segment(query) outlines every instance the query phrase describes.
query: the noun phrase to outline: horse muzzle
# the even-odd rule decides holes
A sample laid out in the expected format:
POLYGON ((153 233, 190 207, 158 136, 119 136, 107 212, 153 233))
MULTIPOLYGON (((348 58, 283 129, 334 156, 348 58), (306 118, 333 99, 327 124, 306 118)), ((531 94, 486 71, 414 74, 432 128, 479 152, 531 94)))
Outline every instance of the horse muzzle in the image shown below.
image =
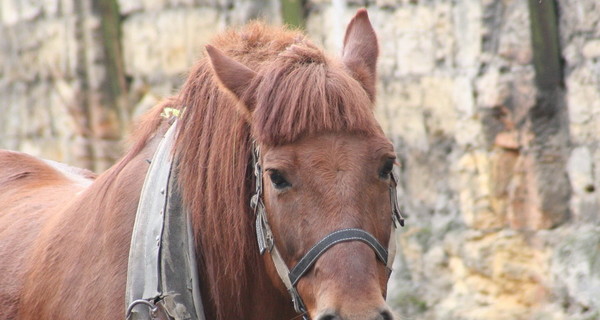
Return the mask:
POLYGON ((391 313, 387 307, 380 309, 367 313, 363 315, 353 316, 341 316, 338 312, 332 311, 325 311, 316 316, 314 320, 393 320, 394 318, 393 314, 391 313))

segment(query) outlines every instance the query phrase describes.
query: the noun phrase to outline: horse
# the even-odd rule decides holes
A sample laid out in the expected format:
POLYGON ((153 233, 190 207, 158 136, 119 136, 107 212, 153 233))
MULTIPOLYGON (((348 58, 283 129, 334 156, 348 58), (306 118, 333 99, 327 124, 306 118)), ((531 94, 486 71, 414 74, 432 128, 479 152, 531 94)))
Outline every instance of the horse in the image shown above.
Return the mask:
POLYGON ((11 151, 0 151, 0 319, 123 319, 130 242, 140 193, 152 157, 161 138, 175 119, 164 115, 167 108, 179 111, 173 154, 177 168, 183 206, 190 212, 200 289, 206 319, 290 319, 299 318, 269 250, 260 254, 255 233, 256 213, 249 204, 259 182, 262 186, 261 201, 274 243, 284 264, 290 268, 299 263, 312 246, 340 230, 354 230, 360 240, 331 243, 327 251, 319 252, 294 285, 307 317, 320 320, 395 319, 392 311, 385 301, 389 271, 372 243, 393 243, 390 194, 396 155, 392 144, 385 136, 374 116, 378 41, 365 9, 359 10, 347 26, 341 58, 330 57, 299 31, 273 27, 257 22, 218 34, 206 48, 206 53, 191 70, 180 92, 152 108, 139 122, 132 135, 131 147, 115 165, 100 175, 11 151), (262 170, 255 176, 259 164, 262 170))

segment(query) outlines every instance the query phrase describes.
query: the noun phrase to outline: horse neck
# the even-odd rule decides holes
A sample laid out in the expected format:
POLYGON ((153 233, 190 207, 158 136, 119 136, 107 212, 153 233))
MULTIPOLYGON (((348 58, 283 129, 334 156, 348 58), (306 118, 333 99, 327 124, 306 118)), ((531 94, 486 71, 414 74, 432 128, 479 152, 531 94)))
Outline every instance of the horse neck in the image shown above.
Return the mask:
POLYGON ((23 319, 65 319, 78 318, 82 313, 98 319, 112 319, 122 317, 123 313, 122 305, 125 300, 125 290, 127 267, 127 260, 139 194, 149 165, 145 160, 151 158, 156 144, 152 142, 142 147, 136 152, 130 152, 117 164, 96 179, 94 183, 76 197, 65 210, 57 210, 52 213, 36 241, 38 245, 32 253, 31 264, 27 266, 27 276, 21 302, 23 306, 18 318, 23 319), (58 288, 62 289, 60 295, 47 295, 58 288), (113 295, 105 295, 111 291, 113 295))
MULTIPOLYGON (((278 279, 271 279, 268 275, 265 263, 272 264, 271 259, 268 255, 265 255, 266 259, 260 259, 258 264, 253 262, 247 264, 246 269, 242 274, 249 274, 253 276, 245 281, 241 279, 229 279, 233 282, 240 283, 240 286, 220 287, 217 293, 219 297, 213 296, 214 290, 210 289, 222 284, 215 281, 208 276, 206 270, 198 270, 201 281, 201 290, 206 319, 218 319, 220 320, 231 319, 267 320, 272 319, 292 319, 298 316, 293 309, 289 295, 286 293, 282 283, 277 287, 273 281, 281 281, 278 279), (229 304, 215 305, 215 301, 225 301, 229 304)), ((202 256, 202 249, 199 249, 199 255, 202 256)))
MULTIPOLYGON (((293 309, 284 288, 276 288, 272 279, 268 276, 263 259, 259 254, 254 231, 254 218, 249 209, 250 194, 254 187, 249 181, 250 153, 245 154, 250 148, 249 132, 230 128, 236 124, 221 124, 211 127, 208 123, 204 129, 213 131, 215 136, 222 136, 236 132, 241 132, 239 138, 215 144, 213 139, 197 138, 183 141, 194 141, 197 145, 190 145, 186 148, 177 149, 176 154, 178 161, 178 179, 183 197, 184 205, 191 213, 196 247, 198 271, 204 307, 208 319, 281 319, 283 315, 294 316, 293 309), (181 150, 189 151, 193 148, 198 148, 189 159, 181 150), (233 167, 237 167, 234 172, 226 172, 233 167)), ((272 263, 269 257, 265 263, 272 263)))
POLYGON ((267 275, 263 261, 259 254, 254 233, 254 218, 250 212, 249 201, 254 188, 252 181, 250 127, 244 117, 240 114, 235 101, 217 85, 210 65, 206 60, 199 65, 182 91, 179 99, 186 109, 180 120, 175 153, 178 165, 178 179, 184 206, 191 213, 197 256, 202 296, 208 319, 281 319, 281 315, 293 312, 285 292, 276 289, 267 275))

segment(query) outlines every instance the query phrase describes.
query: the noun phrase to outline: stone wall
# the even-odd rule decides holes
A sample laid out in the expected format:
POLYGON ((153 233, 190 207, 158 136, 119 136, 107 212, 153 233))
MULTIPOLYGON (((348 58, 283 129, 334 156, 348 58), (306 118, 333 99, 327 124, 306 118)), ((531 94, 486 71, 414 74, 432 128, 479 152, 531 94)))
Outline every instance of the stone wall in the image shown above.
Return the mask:
MULTIPOLYGON (((358 7, 366 6, 380 38, 378 117, 396 146, 400 162, 401 198, 408 224, 399 234, 400 248, 389 299, 399 314, 411 319, 600 319, 600 224, 598 187, 600 182, 600 3, 595 0, 460 0, 306 0, 304 26, 312 39, 334 53, 339 52, 345 25, 358 7)), ((240 24, 258 16, 278 25, 287 18, 279 13, 282 2, 275 0, 103 0, 99 1, 53 0, 37 1, 0 0, 0 103, 0 147, 21 150, 101 171, 120 154, 116 146, 133 118, 178 88, 209 37, 230 24, 240 24)))
POLYGON ((202 52, 203 46, 213 34, 229 25, 241 24, 251 19, 262 18, 276 24, 281 24, 278 0, 224 0, 218 1, 190 0, 1 0, 0 5, 0 81, 0 147, 27 152, 99 171, 107 169, 122 153, 122 140, 134 118, 162 97, 172 94, 183 82, 185 73, 202 52))
POLYGON ((121 111, 123 106, 124 78, 120 61, 120 42, 111 41, 119 31, 116 3, 109 1, 100 2, 63 0, 33 1, 8 0, 0 2, 0 58, 2 65, 0 72, 0 96, 2 116, 0 120, 0 147, 20 150, 89 168, 101 170, 113 163, 120 153, 118 145, 122 136, 121 111))
POLYGON ((597 182, 598 144, 598 95, 600 91, 600 66, 599 51, 600 19, 597 1, 553 1, 488 0, 430 1, 359 1, 343 5, 344 15, 339 15, 336 1, 316 1, 307 20, 307 29, 328 48, 337 50, 341 33, 322 31, 323 27, 346 21, 358 6, 366 5, 381 39, 379 118, 396 145, 401 163, 402 198, 408 218, 400 237, 401 249, 391 299, 400 313, 410 319, 596 319, 600 317, 600 300, 592 298, 600 294, 600 248, 597 182))

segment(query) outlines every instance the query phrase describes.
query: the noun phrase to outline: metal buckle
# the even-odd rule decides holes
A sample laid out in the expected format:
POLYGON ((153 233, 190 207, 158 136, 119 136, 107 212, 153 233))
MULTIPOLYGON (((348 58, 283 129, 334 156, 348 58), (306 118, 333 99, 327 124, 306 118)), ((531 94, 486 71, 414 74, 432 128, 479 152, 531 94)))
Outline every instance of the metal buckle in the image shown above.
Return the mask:
POLYGON ((253 142, 253 148, 252 152, 255 180, 255 193, 250 200, 250 205, 256 216, 256 220, 255 225, 258 245, 261 256, 267 250, 271 251, 273 247, 274 243, 272 234, 267 222, 264 204, 262 201, 263 184, 262 175, 262 168, 260 164, 260 151, 256 142, 253 142))
POLYGON ((264 205, 261 200, 258 200, 255 226, 256 226, 256 232, 259 251, 261 255, 266 251, 272 252, 271 251, 274 245, 273 235, 268 225, 265 214, 264 205))
POLYGON ((289 289, 290 297, 291 295, 295 311, 298 313, 303 314, 304 317, 306 317, 307 312, 303 302, 297 291, 295 287, 293 287, 289 289))
POLYGON ((399 225, 404 228, 404 219, 401 213, 398 202, 397 195, 397 181, 393 172, 390 175, 391 180, 390 189, 390 197, 392 209, 392 219, 395 228, 398 228, 398 224, 399 225))
POLYGON ((254 173, 256 178, 256 186, 255 190, 256 194, 257 194, 261 195, 263 190, 262 185, 262 169, 258 161, 257 163, 256 161, 254 169, 254 173))
POLYGON ((256 215, 258 212, 261 200, 263 188, 262 182, 262 169, 259 162, 260 160, 260 152, 256 143, 257 142, 253 142, 252 159, 253 157, 253 168, 255 179, 255 194, 251 198, 250 202, 250 206, 253 210, 256 215))
POLYGON ((259 195, 257 194, 253 194, 250 201, 250 207, 254 210, 255 214, 258 206, 259 196, 259 195))

